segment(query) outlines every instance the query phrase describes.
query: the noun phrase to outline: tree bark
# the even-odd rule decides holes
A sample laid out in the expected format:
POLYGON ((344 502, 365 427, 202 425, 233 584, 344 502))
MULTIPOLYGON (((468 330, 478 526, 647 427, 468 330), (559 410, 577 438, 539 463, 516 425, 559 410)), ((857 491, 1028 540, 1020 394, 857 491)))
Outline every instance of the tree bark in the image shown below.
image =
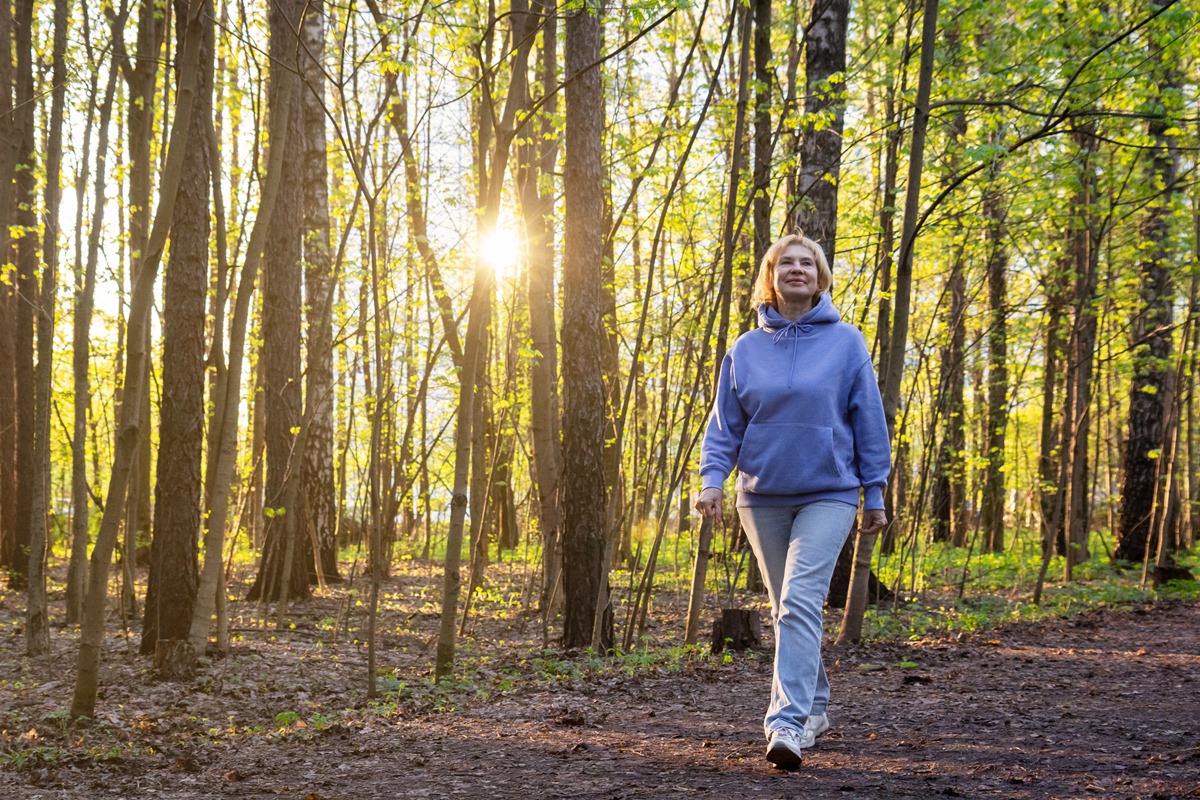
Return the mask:
POLYGON ((291 486, 302 479, 303 455, 296 448, 301 420, 301 356, 299 335, 301 328, 301 255, 303 236, 303 190, 305 150, 303 100, 284 105, 279 99, 284 92, 295 98, 301 97, 299 29, 304 0, 285 0, 270 7, 270 49, 272 65, 268 103, 271 114, 278 114, 286 108, 288 132, 283 144, 286 150, 279 193, 263 257, 262 329, 262 365, 265 377, 263 399, 266 405, 266 468, 263 494, 264 548, 257 576, 247 596, 251 600, 285 601, 308 596, 308 571, 295 538, 299 509, 286 501, 299 495, 291 486), (288 560, 289 548, 294 555, 288 560))
MULTIPOLYGON (((603 0, 586 0, 577 11, 568 15, 565 22, 566 124, 564 176, 564 304, 562 346, 564 388, 563 407, 563 521, 564 647, 581 648, 592 644, 596 604, 604 569, 606 492, 604 470, 605 390, 602 369, 601 281, 604 207, 601 152, 603 95, 600 68, 600 20, 604 7, 603 0)), ((612 646, 611 618, 607 619, 600 638, 603 648, 612 646)))
MULTIPOLYGON (((965 461, 966 446, 964 393, 965 323, 968 307, 966 295, 965 252, 959 251, 952 259, 945 291, 950 297, 944 325, 947 332, 940 356, 937 414, 942 436, 937 455, 931 503, 932 536, 935 541, 945 541, 961 547, 967 543, 965 511, 967 471, 965 461)), ((966 135, 967 123, 965 113, 958 113, 951 124, 952 160, 949 170, 951 181, 959 168, 958 148, 966 135)))
POLYGON ((1074 137, 1080 148, 1078 185, 1070 224, 1069 245, 1075 278, 1072 294, 1072 324, 1067 361, 1066 393, 1062 431, 1061 463, 1059 484, 1064 494, 1064 529, 1066 534, 1064 576, 1067 581, 1072 579, 1074 565, 1088 558, 1089 515, 1088 442, 1091 426, 1091 400, 1097 327, 1096 293, 1098 277, 1100 226, 1094 206, 1095 199, 1096 167, 1092 161, 1098 145, 1093 123, 1077 126, 1074 137))
MULTIPOLYGON (((139 14, 136 58, 129 59, 120 35, 115 30, 116 52, 121 60, 128 93, 127 127, 128 147, 129 271, 133 284, 138 280, 138 271, 145 260, 150 227, 153 164, 151 152, 158 71, 167 30, 162 5, 159 0, 143 0, 139 14)), ((150 402, 150 364, 148 360, 138 384, 143 394, 137 401, 142 415, 138 424, 143 433, 133 467, 134 475, 127 495, 120 502, 127 505, 123 567, 123 607, 130 611, 135 600, 132 589, 133 557, 137 539, 149 532, 151 521, 149 514, 151 453, 149 431, 151 413, 150 402)), ((128 387, 122 387, 122 402, 130 402, 128 387)), ((148 338, 138 346, 149 351, 150 342, 148 338)))
MULTIPOLYGON (((1172 130, 1178 127, 1178 121, 1166 115, 1150 119, 1147 134, 1152 143, 1149 160, 1145 168, 1145 185, 1155 191, 1140 225, 1141 278, 1138 282, 1140 307, 1135 311, 1130 337, 1134 355, 1134 374, 1129 396, 1128 433, 1124 462, 1119 530, 1114 559, 1140 563, 1152 545, 1153 534, 1161 528, 1167 504, 1156 502, 1170 494, 1160 488, 1170 470, 1165 458, 1178 418, 1167 413, 1171 406, 1175 287, 1171 271, 1173 248, 1170 239, 1171 207, 1181 188, 1178 181, 1179 153, 1172 130)), ((1158 75, 1156 105, 1164 111, 1164 96, 1178 92, 1179 72, 1163 62, 1162 48, 1151 39, 1149 56, 1158 75)))
POLYGON ((541 535, 543 551, 543 583, 540 603, 544 619, 549 612, 561 572, 559 485, 561 461, 558 397, 558 358, 556 337, 554 195, 550 182, 556 170, 558 138, 553 126, 553 118, 557 111, 557 46, 556 17, 545 0, 533 4, 535 12, 546 16, 538 75, 546 101, 536 128, 538 135, 518 143, 516 181, 527 242, 527 301, 532 349, 537 354, 530 365, 530 423, 532 431, 532 451, 537 497, 538 528, 541 535))
MULTIPOLYGON (((204 517, 204 557, 189 638, 197 655, 204 653, 212 616, 224 594, 222 552, 237 454, 237 436, 247 332, 255 286, 265 244, 274 216, 283 180, 286 141, 290 134, 290 105, 301 103, 292 86, 285 86, 277 97, 277 114, 271 119, 268 139, 273 145, 268 152, 269 160, 257 215, 246 250, 245 259, 238 282, 238 290, 230 323, 229 362, 224 371, 224 379, 215 396, 209 426, 210 431, 207 463, 208 503, 204 517)), ((256 459, 258 447, 252 447, 256 459)))
POLYGON ((29 578, 30 540, 34 513, 33 498, 36 475, 36 455, 34 451, 36 416, 36 396, 34 366, 34 310, 37 306, 37 269, 39 257, 35 168, 36 152, 34 115, 36 104, 34 93, 32 24, 34 11, 32 0, 21 0, 15 4, 14 37, 16 57, 14 124, 16 168, 13 184, 15 188, 15 228, 23 232, 16 242, 16 281, 18 296, 16 311, 16 444, 17 494, 15 500, 16 525, 9 587, 16 589, 25 589, 29 578))
POLYGON ((176 96, 176 109, 161 184, 161 200, 155 218, 155 223, 138 278, 133 287, 126 344, 128 356, 125 379, 126 401, 121 406, 117 441, 100 530, 92 555, 71 711, 72 717, 93 716, 99 678, 99 659, 104 630, 104 613, 107 603, 108 569, 119 529, 132 466, 141 436, 138 401, 147 355, 145 348, 154 285, 173 213, 176 195, 182 177, 184 153, 187 149, 191 117, 199 71, 200 37, 192 34, 202 16, 211 14, 211 5, 205 0, 193 0, 185 20, 189 28, 187 49, 179 65, 180 84, 176 96))
MULTIPOLYGON (((187 45, 185 35, 199 35, 202 41, 189 140, 171 228, 171 251, 164 278, 164 307, 171 311, 163 317, 163 357, 159 447, 153 531, 140 651, 143 655, 154 655, 158 639, 183 640, 188 638, 198 587, 198 563, 202 497, 201 462, 203 449, 206 363, 206 304, 210 273, 210 195, 212 162, 211 145, 214 25, 206 14, 192 30, 177 28, 177 57, 181 59, 187 45)), ((175 0, 176 19, 186 19, 187 2, 175 0)))
POLYGON ((771 0, 753 0, 755 95, 754 134, 753 201, 754 248, 750 274, 761 261, 772 240, 771 207, 771 164, 773 149, 773 135, 771 115, 772 92, 771 88, 775 80, 771 60, 771 0))
POLYGON ((32 656, 44 654, 50 647, 49 622, 44 564, 49 539, 48 520, 51 512, 50 493, 51 462, 50 411, 52 402, 53 358, 58 272, 58 246, 62 149, 65 97, 68 0, 55 0, 52 60, 52 95, 46 150, 45 211, 43 231, 43 268, 37 308, 37 343, 38 357, 35 391, 36 412, 35 441, 35 469, 32 504, 33 512, 30 536, 29 583, 26 621, 26 653, 32 656))
POLYGON ((806 69, 805 78, 804 130, 801 142, 801 158, 796 197, 791 199, 793 221, 810 238, 822 245, 830 265, 835 264, 838 194, 845 107, 844 75, 846 58, 846 42, 850 4, 849 0, 813 0, 811 20, 805 34, 806 69))
POLYGON ((301 57, 305 88, 302 92, 305 138, 304 171, 304 242, 307 334, 305 408, 311 407, 311 426, 305 447, 301 537, 304 542, 315 541, 317 551, 312 562, 326 582, 340 580, 336 536, 338 513, 334 467, 332 282, 332 271, 325 105, 325 78, 322 68, 325 50, 325 0, 313 0, 307 4, 303 25, 304 50, 301 57))
MULTIPOLYGON (((10 572, 17 564, 17 520, 16 507, 18 495, 17 434, 18 426, 16 372, 18 293, 14 282, 0 282, 0 568, 10 572)), ((14 80, 13 63, 14 34, 11 4, 5 4, 0 7, 0 65, 0 263, 15 263, 14 242, 10 233, 14 218, 15 204, 14 181, 17 159, 13 97, 14 80)))
POLYGON ((988 404, 983 497, 981 505, 984 551, 999 552, 1004 549, 1005 519, 1005 447, 1008 416, 1007 319, 1007 263, 1005 219, 1007 212, 993 175, 985 191, 982 209, 986 228, 987 250, 986 272, 989 298, 988 357, 988 404))
MULTIPOLYGON (((929 100, 931 88, 937 26, 938 0, 925 0, 923 16, 918 84, 913 111, 913 125, 899 261, 896 270, 895 310, 889 335, 889 346, 881 376, 883 405, 891 439, 895 439, 897 414, 904 369, 904 352, 907 346, 912 280, 912 257, 917 229, 926 132, 929 118, 929 100)), ((867 602, 871 556, 876 535, 865 536, 858 534, 855 538, 854 567, 851 572, 850 587, 839 640, 858 641, 867 602)))
MULTIPOLYGON (((74 410, 72 448, 72 491, 71 544, 65 596, 67 624, 78 623, 82 618, 87 579, 87 549, 90 538, 90 496, 87 472, 88 417, 91 397, 89 369, 90 355, 90 328, 93 312, 100 237, 106 200, 106 186, 109 131, 118 72, 118 60, 113 58, 99 112, 94 207, 88 238, 86 259, 81 253, 76 268, 75 302, 72 337, 74 410)), ((77 185, 78 197, 85 197, 87 182, 86 167, 77 185)), ((82 221, 82 203, 78 217, 82 221)))
MULTIPOLYGON (((750 11, 739 7, 740 20, 738 89, 733 138, 730 144, 730 160, 722 238, 722 276, 717 300, 719 311, 716 346, 713 357, 713 396, 715 396, 720 368, 727 351, 733 278, 733 268, 737 231, 736 222, 740 206, 739 189, 744 160, 743 138, 746 130, 746 114, 749 97, 749 82, 752 29, 750 11)), ((685 641, 692 644, 698 635, 699 612, 702 605, 713 526, 709 524, 701 527, 697 541, 685 628, 685 641)))

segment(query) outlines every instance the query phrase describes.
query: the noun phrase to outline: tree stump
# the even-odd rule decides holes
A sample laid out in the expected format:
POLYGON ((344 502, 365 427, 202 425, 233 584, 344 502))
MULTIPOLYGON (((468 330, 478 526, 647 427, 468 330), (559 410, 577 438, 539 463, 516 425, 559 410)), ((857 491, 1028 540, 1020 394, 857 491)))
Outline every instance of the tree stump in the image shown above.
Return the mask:
POLYGON ((1170 581, 1174 580, 1187 581, 1195 581, 1196 577, 1186 568, 1175 564, 1166 564, 1162 565, 1155 565, 1153 569, 1154 586, 1158 588, 1170 581))
POLYGON ((187 681, 192 680, 195 676, 196 657, 194 648, 188 640, 170 640, 160 639, 156 642, 154 658, 154 669, 162 680, 187 681))
POLYGON ((742 609, 722 609, 721 618, 713 622, 712 645, 712 653, 717 654, 727 649, 740 651, 759 646, 762 640, 761 622, 757 611, 742 609))

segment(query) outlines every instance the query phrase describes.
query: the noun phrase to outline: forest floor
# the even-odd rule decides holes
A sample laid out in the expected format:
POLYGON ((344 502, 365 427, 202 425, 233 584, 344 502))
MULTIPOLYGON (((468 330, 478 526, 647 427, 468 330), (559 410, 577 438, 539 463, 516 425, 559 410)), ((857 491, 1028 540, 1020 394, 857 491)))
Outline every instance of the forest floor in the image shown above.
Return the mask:
POLYGON ((192 683, 160 682, 137 651, 138 631, 110 635, 95 720, 79 726, 67 721, 79 633, 71 627, 53 630, 53 654, 32 660, 23 655, 23 596, 0 589, 0 796, 28 798, 387 798, 391 797, 556 798, 935 798, 1200 798, 1200 602, 1174 601, 920 640, 825 647, 833 690, 832 725, 795 774, 776 771, 765 760, 761 724, 771 673, 770 650, 721 656, 678 645, 684 597, 656 596, 648 647, 613 662, 542 648, 540 619, 523 608, 520 574, 483 592, 451 684, 434 684, 429 677, 437 619, 437 571, 428 566, 388 580, 384 590, 379 653, 381 698, 365 699, 366 648, 352 637, 363 628, 361 597, 338 586, 292 608, 283 633, 255 622, 261 606, 232 602, 236 638, 229 653, 206 664, 192 683))

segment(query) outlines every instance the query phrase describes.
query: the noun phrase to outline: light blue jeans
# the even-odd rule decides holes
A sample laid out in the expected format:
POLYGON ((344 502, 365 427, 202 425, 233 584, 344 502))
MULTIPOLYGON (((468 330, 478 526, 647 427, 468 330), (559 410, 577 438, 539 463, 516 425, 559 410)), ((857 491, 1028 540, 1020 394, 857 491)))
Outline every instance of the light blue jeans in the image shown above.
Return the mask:
POLYGON ((856 518, 857 507, 840 501, 824 500, 799 506, 738 508, 740 518, 768 588, 775 633, 775 653, 771 700, 763 723, 768 740, 775 729, 788 728, 800 733, 810 714, 824 713, 829 703, 830 689, 821 656, 823 608, 836 561, 856 518))

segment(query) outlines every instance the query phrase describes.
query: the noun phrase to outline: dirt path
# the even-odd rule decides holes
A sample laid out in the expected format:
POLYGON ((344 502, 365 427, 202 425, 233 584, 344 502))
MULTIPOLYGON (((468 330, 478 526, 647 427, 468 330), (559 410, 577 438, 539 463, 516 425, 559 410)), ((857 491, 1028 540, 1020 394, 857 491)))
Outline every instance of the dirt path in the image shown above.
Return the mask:
MULTIPOLYGON (((3 795, 33 798, 134 797, 209 798, 375 798, 400 797, 553 798, 794 797, 833 798, 968 798, 1200 797, 1200 604, 1178 603, 1124 612, 1099 611, 1070 621, 1018 627, 957 641, 829 649, 828 658, 834 690, 833 726, 794 775, 774 771, 763 759, 760 723, 769 675, 769 658, 759 657, 607 679, 556 688, 501 695, 458 711, 397 720, 372 718, 358 726, 337 725, 281 737, 225 737, 181 751, 0 773, 3 795)), ((189 699, 181 695, 174 708, 184 713, 189 699)))

